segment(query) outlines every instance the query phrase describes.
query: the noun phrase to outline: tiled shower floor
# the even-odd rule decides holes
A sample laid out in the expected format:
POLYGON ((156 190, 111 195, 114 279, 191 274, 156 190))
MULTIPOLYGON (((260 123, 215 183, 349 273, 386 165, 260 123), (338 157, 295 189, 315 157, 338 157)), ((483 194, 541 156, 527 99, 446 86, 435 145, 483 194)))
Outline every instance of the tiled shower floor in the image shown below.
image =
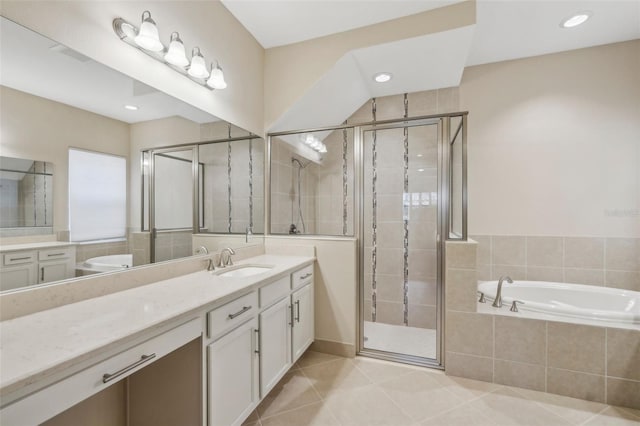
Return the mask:
POLYGON ((438 370, 404 365, 360 357, 350 359, 308 351, 266 397, 246 422, 244 426, 373 426, 535 426, 640 426, 640 411, 550 394, 449 376, 438 370))
POLYGON ((396 325, 365 321, 364 324, 365 348, 398 353, 434 359, 436 358, 436 330, 396 325))

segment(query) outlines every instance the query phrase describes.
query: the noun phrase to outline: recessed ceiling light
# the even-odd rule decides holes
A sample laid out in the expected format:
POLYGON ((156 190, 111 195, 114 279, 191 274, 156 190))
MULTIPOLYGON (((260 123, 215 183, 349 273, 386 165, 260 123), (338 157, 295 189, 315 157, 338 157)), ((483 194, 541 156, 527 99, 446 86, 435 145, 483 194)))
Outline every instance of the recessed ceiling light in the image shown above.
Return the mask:
POLYGON ((423 154, 417 154, 417 157, 421 158, 422 156, 423 158, 423 154))
POLYGON ((391 80, 393 76, 392 75, 391 73, 385 72, 381 72, 374 75, 373 78, 376 82, 381 83, 387 82, 391 80))
POLYGON ((125 109, 135 111, 139 109, 137 106, 133 105, 125 105, 124 107, 125 109))
POLYGON ((592 12, 587 11, 583 11, 565 19, 561 22, 560 26, 563 28, 572 28, 580 25, 587 21, 592 15, 592 12))
POLYGON ((422 168, 420 168, 419 167, 418 172, 423 172, 426 170, 422 168))

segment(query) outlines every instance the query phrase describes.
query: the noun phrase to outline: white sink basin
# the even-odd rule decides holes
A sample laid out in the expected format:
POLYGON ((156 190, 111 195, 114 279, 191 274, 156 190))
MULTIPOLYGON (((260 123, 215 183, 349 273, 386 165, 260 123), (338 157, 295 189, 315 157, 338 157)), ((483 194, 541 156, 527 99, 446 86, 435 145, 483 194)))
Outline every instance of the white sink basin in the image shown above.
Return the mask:
POLYGON ((246 277, 255 275, 263 273, 268 271, 273 268, 272 266, 262 265, 238 265, 215 273, 215 275, 222 277, 246 277))

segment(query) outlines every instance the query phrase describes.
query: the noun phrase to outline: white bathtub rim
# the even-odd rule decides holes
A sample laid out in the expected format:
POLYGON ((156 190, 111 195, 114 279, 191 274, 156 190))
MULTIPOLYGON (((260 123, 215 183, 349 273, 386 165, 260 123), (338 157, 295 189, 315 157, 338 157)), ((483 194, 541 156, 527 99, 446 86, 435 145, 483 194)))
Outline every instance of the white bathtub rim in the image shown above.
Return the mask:
MULTIPOLYGON (((620 323, 633 325, 640 324, 640 315, 633 312, 621 312, 610 309, 598 309, 575 306, 569 306, 563 312, 557 302, 542 303, 523 300, 525 304, 518 304, 518 310, 538 312, 547 316, 556 317, 568 317, 606 323, 611 325, 620 323)), ((520 284, 525 288, 533 287, 543 289, 575 290, 580 292, 606 294, 639 298, 640 293, 623 289, 575 284, 516 280, 515 284, 503 283, 503 291, 505 286, 516 286, 520 284)), ((478 290, 485 292, 485 297, 490 303, 494 300, 497 281, 478 281, 478 290), (486 291, 488 286, 492 286, 491 291, 486 291)), ((515 297, 503 296, 503 305, 509 308, 515 297)))
POLYGON ((99 256, 88 259, 83 262, 78 264, 78 269, 89 271, 98 271, 102 272, 115 271, 131 268, 133 261, 133 254, 119 254, 117 255, 113 255, 99 256), (106 262, 104 261, 110 258, 126 258, 124 262, 117 262, 112 263, 106 262))

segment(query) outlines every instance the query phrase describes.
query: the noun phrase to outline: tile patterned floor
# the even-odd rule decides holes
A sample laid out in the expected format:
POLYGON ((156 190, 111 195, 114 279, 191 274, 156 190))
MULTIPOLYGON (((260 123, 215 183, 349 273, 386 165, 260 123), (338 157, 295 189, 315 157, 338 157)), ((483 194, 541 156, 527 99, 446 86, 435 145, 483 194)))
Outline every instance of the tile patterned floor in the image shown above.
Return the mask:
POLYGON ((478 381, 447 376, 440 371, 391 363, 365 358, 350 359, 308 351, 269 394, 247 420, 244 426, 304 426, 308 425, 327 426, 339 425, 346 426, 458 426, 571 426, 640 426, 640 410, 636 410, 478 381))

